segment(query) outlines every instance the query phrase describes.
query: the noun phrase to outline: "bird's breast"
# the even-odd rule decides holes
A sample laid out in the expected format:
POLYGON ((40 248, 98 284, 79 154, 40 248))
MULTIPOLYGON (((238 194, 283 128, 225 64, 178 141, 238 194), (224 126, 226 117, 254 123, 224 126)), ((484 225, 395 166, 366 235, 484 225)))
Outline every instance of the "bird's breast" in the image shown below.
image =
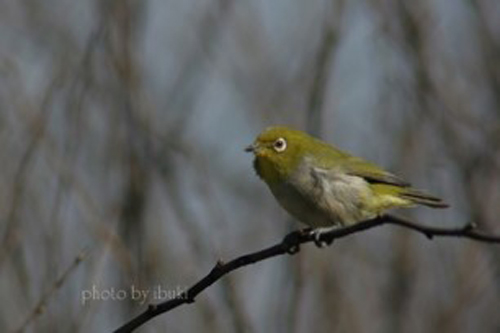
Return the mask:
POLYGON ((365 204, 370 198, 372 193, 368 183, 360 177, 347 175, 339 170, 318 168, 305 162, 297 170, 287 181, 270 186, 273 193, 283 207, 292 215, 304 223, 314 227, 323 227, 335 225, 349 225, 373 216, 371 212, 366 211, 365 204))

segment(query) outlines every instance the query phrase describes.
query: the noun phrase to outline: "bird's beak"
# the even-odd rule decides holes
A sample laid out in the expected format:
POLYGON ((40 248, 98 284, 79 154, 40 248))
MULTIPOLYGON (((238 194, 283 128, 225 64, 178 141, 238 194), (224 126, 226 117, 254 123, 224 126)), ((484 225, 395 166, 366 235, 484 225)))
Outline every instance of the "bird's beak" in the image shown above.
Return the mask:
POLYGON ((248 146, 243 150, 246 152, 255 152, 257 149, 258 148, 256 144, 254 144, 256 143, 252 144, 248 146))

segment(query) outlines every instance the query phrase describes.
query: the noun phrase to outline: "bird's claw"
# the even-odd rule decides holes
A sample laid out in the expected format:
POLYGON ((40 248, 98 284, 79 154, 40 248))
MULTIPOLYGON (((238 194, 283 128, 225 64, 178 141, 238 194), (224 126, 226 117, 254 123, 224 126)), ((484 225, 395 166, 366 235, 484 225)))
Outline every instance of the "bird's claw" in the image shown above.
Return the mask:
POLYGON ((324 237, 323 234, 336 228, 320 228, 310 231, 311 236, 313 236, 313 240, 315 244, 318 248, 323 248, 332 244, 333 242, 333 237, 324 237))

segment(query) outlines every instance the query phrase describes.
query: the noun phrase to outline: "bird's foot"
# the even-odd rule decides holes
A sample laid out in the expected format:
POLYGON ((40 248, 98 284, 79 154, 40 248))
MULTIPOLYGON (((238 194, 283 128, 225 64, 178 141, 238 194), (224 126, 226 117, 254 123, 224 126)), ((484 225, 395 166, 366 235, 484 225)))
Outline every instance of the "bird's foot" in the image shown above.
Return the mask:
POLYGON ((325 237, 321 235, 337 229, 341 226, 334 225, 336 226, 316 228, 310 231, 310 233, 313 237, 314 242, 317 247, 320 248, 331 245, 333 242, 333 237, 325 237))

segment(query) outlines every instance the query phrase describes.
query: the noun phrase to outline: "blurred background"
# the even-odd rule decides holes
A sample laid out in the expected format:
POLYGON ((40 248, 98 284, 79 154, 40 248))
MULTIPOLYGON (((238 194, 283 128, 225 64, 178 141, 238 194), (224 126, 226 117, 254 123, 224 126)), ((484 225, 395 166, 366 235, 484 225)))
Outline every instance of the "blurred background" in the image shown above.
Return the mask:
MULTIPOLYGON (((0 260, 0 332, 103 332, 113 330, 146 308, 146 303, 160 301, 193 284, 212 268, 217 259, 227 260, 278 242, 288 231, 301 227, 282 210, 251 168, 252 157, 242 151, 264 127, 282 123, 307 131, 386 168, 452 204, 446 211, 420 208, 402 213, 424 224, 453 227, 473 221, 490 233, 500 235, 500 2, 496 0, 417 1, 405 0, 281 0, 263 1, 197 0, 125 0, 47 1, 7 0, 0 1, 0 260), (141 299, 132 290, 145 292, 141 299)), ((428 240, 419 234, 389 225, 337 241, 326 250, 305 245, 299 255, 278 257, 234 272, 201 294, 195 303, 160 316, 142 327, 139 332, 500 332, 500 247, 457 238, 428 240)))

